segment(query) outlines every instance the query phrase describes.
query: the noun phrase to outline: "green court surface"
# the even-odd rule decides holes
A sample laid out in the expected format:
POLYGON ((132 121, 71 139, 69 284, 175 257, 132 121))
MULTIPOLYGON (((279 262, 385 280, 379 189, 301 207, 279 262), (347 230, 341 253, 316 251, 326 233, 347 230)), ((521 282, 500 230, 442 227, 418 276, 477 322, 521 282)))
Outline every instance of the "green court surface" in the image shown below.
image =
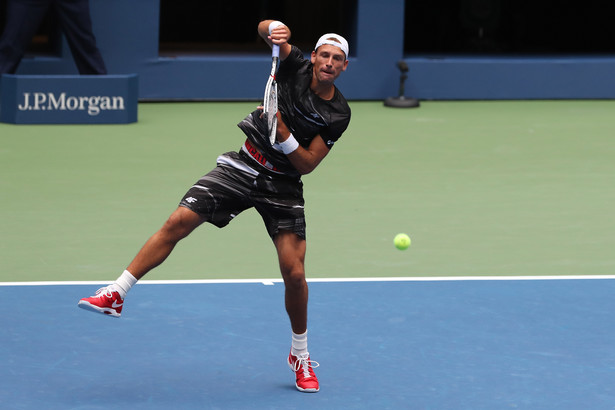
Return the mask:
MULTIPOLYGON (((521 101, 465 102, 425 102, 416 110, 384 108, 381 102, 351 102, 353 118, 349 129, 316 171, 304 177, 308 231, 307 273, 310 278, 348 277, 549 275, 612 275, 615 271, 615 115, 615 101, 521 101), (405 252, 393 247, 393 236, 402 231, 412 236, 412 246, 405 252)), ((193 182, 214 167, 217 154, 239 149, 244 139, 236 124, 258 104, 254 102, 219 103, 140 103, 138 123, 127 125, 0 125, 0 281, 113 280, 119 275, 148 237, 158 229, 193 182)), ((239 216, 224 230, 206 224, 180 243, 169 259, 145 279, 279 278, 275 252, 257 213, 251 210, 239 216)))

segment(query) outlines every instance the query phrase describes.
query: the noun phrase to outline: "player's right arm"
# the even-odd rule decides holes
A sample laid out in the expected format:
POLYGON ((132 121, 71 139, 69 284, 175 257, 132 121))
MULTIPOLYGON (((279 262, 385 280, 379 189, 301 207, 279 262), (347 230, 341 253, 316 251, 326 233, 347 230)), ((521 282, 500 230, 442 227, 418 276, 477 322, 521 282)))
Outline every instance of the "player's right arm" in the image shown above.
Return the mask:
POLYGON ((275 21, 273 20, 264 20, 259 23, 258 28, 258 33, 270 47, 274 44, 280 45, 280 59, 283 60, 290 54, 292 48, 288 41, 291 36, 291 31, 287 26, 283 24, 276 27, 272 30, 271 35, 269 32, 269 25, 275 21))

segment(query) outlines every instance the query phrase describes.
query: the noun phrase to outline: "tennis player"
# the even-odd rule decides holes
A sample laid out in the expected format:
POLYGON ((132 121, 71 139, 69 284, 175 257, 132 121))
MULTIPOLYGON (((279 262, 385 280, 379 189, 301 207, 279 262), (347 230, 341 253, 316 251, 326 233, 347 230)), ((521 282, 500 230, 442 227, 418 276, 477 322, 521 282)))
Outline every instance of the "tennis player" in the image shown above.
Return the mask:
POLYGON ((258 24, 258 33, 269 45, 276 44, 280 46, 280 65, 278 75, 278 123, 275 145, 271 145, 262 107, 259 107, 238 124, 247 138, 238 152, 227 152, 217 157, 217 167, 197 181, 187 192, 161 229, 148 240, 119 278, 112 284, 98 290, 94 296, 79 300, 78 307, 120 318, 125 295, 136 282, 166 259, 177 243, 205 221, 222 228, 243 211, 253 207, 261 216, 277 251, 281 273, 285 286, 285 305, 292 328, 291 349, 287 362, 295 373, 297 389, 304 392, 319 392, 319 384, 313 370, 319 364, 310 359, 307 342, 308 287, 305 276, 304 261, 306 250, 306 237, 302 175, 312 172, 326 156, 348 126, 351 112, 346 100, 333 83, 348 66, 348 43, 343 37, 332 33, 320 37, 309 59, 304 58, 302 51, 288 43, 291 36, 290 28, 278 21, 266 20, 258 24))

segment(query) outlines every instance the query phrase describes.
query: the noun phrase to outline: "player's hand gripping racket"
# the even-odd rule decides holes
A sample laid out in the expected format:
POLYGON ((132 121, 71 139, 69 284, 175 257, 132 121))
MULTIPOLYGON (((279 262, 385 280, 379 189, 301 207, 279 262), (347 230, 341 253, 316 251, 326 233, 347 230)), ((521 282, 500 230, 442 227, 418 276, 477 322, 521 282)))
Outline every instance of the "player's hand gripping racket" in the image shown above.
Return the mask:
POLYGON ((276 76, 279 63, 279 52, 280 48, 279 45, 273 44, 272 47, 272 64, 271 73, 266 85, 263 106, 263 111, 266 118, 270 142, 273 146, 276 141, 277 118, 276 114, 278 110, 278 100, 276 76))

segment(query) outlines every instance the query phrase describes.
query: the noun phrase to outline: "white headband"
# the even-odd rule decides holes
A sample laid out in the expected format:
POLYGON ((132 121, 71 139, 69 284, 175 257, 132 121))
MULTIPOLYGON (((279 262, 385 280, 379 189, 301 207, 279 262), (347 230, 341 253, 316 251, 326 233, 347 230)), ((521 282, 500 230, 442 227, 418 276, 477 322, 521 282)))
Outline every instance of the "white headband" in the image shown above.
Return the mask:
POLYGON ((337 34, 333 33, 327 33, 320 37, 314 49, 316 50, 322 45, 326 44, 335 46, 341 49, 345 53, 346 59, 348 59, 349 53, 349 49, 348 42, 341 36, 337 34))

